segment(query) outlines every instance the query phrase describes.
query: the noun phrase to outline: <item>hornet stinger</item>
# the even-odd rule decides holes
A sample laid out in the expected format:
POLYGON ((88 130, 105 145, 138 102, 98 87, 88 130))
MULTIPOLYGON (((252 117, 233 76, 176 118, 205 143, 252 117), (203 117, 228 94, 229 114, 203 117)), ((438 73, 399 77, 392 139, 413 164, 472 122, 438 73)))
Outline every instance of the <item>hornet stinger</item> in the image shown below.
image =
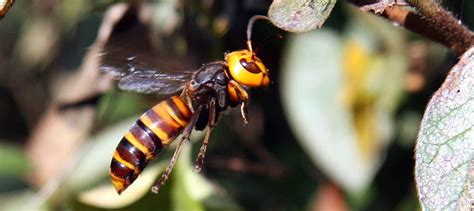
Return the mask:
POLYGON ((159 103, 144 113, 126 133, 117 146, 112 159, 109 173, 114 187, 119 194, 132 184, 149 162, 181 135, 173 156, 165 171, 152 187, 152 192, 157 193, 168 178, 177 159, 184 141, 188 140, 193 129, 202 130, 207 128, 203 142, 196 160, 195 169, 198 173, 202 167, 211 131, 215 124, 221 112, 240 105, 240 111, 245 125, 248 123, 248 94, 243 87, 266 88, 270 83, 269 72, 261 60, 257 57, 256 52, 252 49, 251 34, 254 22, 259 19, 268 20, 266 16, 257 15, 250 19, 247 26, 247 49, 235 51, 225 54, 224 61, 219 61, 207 63, 195 71, 184 71, 166 72, 141 66, 134 62, 136 58, 130 58, 127 73, 122 73, 120 69, 106 64, 100 66, 103 72, 114 74, 121 74, 118 85, 120 89, 144 93, 151 93, 163 95, 176 94, 159 103))

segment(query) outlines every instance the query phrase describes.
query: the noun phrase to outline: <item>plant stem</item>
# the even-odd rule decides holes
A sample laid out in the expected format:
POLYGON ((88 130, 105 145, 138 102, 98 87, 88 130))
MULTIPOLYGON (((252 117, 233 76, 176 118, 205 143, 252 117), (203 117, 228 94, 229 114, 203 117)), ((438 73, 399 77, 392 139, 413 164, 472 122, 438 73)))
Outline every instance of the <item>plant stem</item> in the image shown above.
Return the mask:
MULTIPOLYGON (((408 4, 416 9, 418 13, 412 12, 403 6, 399 6, 395 2, 393 6, 387 6, 383 12, 382 16, 410 30, 420 34, 444 45, 453 51, 456 55, 460 55, 472 46, 474 46, 474 33, 470 31, 461 23, 448 12, 432 0, 405 0, 408 4)), ((348 1, 360 7, 381 2, 381 0, 350 0, 348 1)))
POLYGON ((431 28, 435 29, 436 35, 435 40, 445 45, 455 52, 458 55, 460 55, 472 46, 474 46, 474 34, 470 31, 459 21, 455 18, 438 4, 432 0, 407 0, 408 3, 415 7, 422 16, 425 22, 430 25, 431 28))

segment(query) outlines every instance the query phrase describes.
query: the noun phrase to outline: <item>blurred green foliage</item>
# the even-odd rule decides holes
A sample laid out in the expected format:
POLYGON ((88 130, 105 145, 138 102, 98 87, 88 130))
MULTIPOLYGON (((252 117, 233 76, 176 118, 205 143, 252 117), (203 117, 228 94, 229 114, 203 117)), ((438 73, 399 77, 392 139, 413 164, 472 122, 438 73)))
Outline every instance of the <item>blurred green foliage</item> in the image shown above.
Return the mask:
MULTIPOLYGON (((58 185, 50 195, 44 193, 51 189, 38 187, 31 175, 34 168, 31 151, 27 151, 33 133, 38 130, 38 125, 58 93, 66 94, 58 84, 67 83, 66 76, 78 72, 90 47, 94 42, 105 12, 112 4, 125 1, 102 0, 98 1, 83 0, 43 1, 17 1, 4 19, 0 21, 0 135, 0 209, 28 208, 43 209, 101 210, 113 208, 98 204, 109 202, 124 210, 290 210, 313 209, 322 203, 318 199, 330 194, 319 189, 326 184, 333 184, 339 192, 340 206, 353 210, 419 210, 413 179, 413 151, 418 123, 430 96, 440 85, 456 58, 438 45, 390 24, 375 22, 342 2, 337 4, 321 30, 303 35, 287 34, 265 23, 256 23, 253 36, 256 45, 275 34, 284 34, 284 39, 267 43, 258 55, 270 70, 273 83, 269 90, 251 90, 250 125, 243 128, 239 113, 233 110, 222 116, 212 135, 203 171, 200 175, 192 170, 194 160, 200 145, 200 134, 192 137, 191 149, 184 151, 170 179, 157 196, 148 191, 149 186, 166 165, 173 150, 173 145, 152 164, 134 184, 140 196, 128 201, 115 195, 108 176, 108 166, 115 146, 137 116, 165 97, 126 93, 116 90, 101 94, 93 106, 97 114, 93 130, 77 150, 77 161, 66 166, 73 169, 63 177, 51 178, 58 185), (361 154, 370 170, 358 188, 348 188, 340 180, 357 178, 359 171, 343 169, 336 173, 327 170, 338 162, 343 167, 358 160, 336 160, 347 157, 347 152, 359 152, 374 146, 376 152, 361 154), (337 127, 347 127, 356 138, 358 124, 370 133, 385 133, 374 140, 342 144, 337 127), (337 144, 334 151, 328 151, 336 158, 326 159, 311 149, 326 150, 320 140, 337 144), (329 114, 329 110, 336 114, 348 113, 341 122, 331 116, 320 118, 309 115, 315 113, 329 114), (305 123, 298 116, 315 118, 308 121, 328 127, 324 130, 305 123), (97 203, 80 198, 92 193, 97 203), (403 69, 391 70, 393 63, 400 62, 403 69), (329 91, 322 89, 321 84, 338 87, 329 91), (307 76, 300 72, 304 68, 312 69, 307 76), (302 39, 300 46, 294 46, 297 39, 302 39), (337 73, 338 81, 330 79, 337 73), (308 51, 316 54, 297 54, 308 51)), ((223 59, 223 52, 245 48, 245 29, 248 19, 254 14, 266 14, 271 1, 185 1, 181 4, 171 0, 156 0, 153 24, 158 32, 175 23, 174 30, 159 32, 169 42, 164 42, 165 51, 175 55, 192 57, 180 62, 194 65, 223 59), (173 21, 163 21, 164 16, 177 19, 173 21)), ((443 1, 444 5, 473 29, 474 1, 443 1)), ((51 152, 65 150, 59 147, 48 146, 51 152)), ((48 155, 40 158, 48 161, 48 155)))

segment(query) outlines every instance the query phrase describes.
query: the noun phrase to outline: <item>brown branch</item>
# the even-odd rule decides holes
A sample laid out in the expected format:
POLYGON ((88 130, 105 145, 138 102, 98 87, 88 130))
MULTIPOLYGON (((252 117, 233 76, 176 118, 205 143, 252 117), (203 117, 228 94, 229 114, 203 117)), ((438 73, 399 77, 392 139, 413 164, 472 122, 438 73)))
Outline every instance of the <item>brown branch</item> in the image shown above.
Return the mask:
POLYGON ((425 19, 401 6, 393 6, 385 9, 382 15, 384 17, 391 21, 412 31, 422 35, 433 40, 444 44, 442 40, 444 40, 439 35, 435 28, 428 24, 425 19))
POLYGON ((431 0, 406 0, 416 8, 424 18, 424 21, 436 30, 438 39, 437 40, 451 49, 457 54, 460 55, 470 48, 472 46, 474 46, 474 34, 470 31, 447 11, 443 9, 440 5, 431 0))
MULTIPOLYGON (((460 55, 472 46, 474 46, 474 34, 470 31, 450 14, 437 4, 430 0, 408 0, 408 3, 416 8, 419 14, 412 12, 405 7, 396 5, 392 6, 387 6, 384 10, 382 14, 383 17, 421 35, 422 35, 442 44, 451 49, 455 54, 460 55)), ((358 6, 364 6, 377 3, 380 1, 368 0, 350 0, 348 1, 358 6)))

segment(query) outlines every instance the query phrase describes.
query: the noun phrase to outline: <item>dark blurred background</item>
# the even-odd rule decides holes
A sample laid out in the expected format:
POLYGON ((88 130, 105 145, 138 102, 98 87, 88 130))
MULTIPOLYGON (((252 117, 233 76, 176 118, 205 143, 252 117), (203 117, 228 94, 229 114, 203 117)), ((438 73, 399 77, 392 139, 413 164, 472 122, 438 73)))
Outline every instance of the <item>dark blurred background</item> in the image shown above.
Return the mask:
MULTIPOLYGON (((440 85, 457 58, 443 47, 373 15, 364 14, 346 2, 338 2, 322 29, 299 35, 284 32, 263 21, 255 23, 252 39, 255 47, 268 40, 258 54, 271 72, 272 84, 268 90, 250 90, 250 124, 244 127, 238 110, 233 110, 222 116, 212 135, 202 174, 192 172, 193 161, 199 149, 201 136, 194 137, 191 151, 180 158, 189 160, 182 164, 184 170, 175 170, 159 196, 149 192, 150 183, 144 179, 158 177, 174 149, 168 149, 149 169, 157 169, 132 184, 139 187, 118 198, 109 181, 108 166, 114 149, 123 134, 139 115, 167 96, 146 95, 119 91, 110 79, 99 72, 100 52, 124 50, 152 38, 157 62, 151 68, 185 70, 196 69, 204 63, 223 59, 224 52, 245 48, 247 21, 255 14, 266 14, 271 1, 255 0, 233 1, 189 1, 159 0, 147 2, 149 34, 127 33, 111 43, 113 35, 100 35, 115 25, 109 21, 121 18, 120 12, 110 10, 118 1, 33 0, 16 2, 0 23, 0 153, 0 209, 31 208, 89 210, 111 209, 216 210, 419 210, 413 176, 413 153, 418 125, 430 96, 440 85), (331 85, 329 91, 318 85, 321 81, 331 85), (334 156, 329 159, 320 150, 334 156), (270 39, 280 34, 283 39, 270 39)), ((474 26, 474 1, 446 0, 441 4, 472 30, 474 26)))

